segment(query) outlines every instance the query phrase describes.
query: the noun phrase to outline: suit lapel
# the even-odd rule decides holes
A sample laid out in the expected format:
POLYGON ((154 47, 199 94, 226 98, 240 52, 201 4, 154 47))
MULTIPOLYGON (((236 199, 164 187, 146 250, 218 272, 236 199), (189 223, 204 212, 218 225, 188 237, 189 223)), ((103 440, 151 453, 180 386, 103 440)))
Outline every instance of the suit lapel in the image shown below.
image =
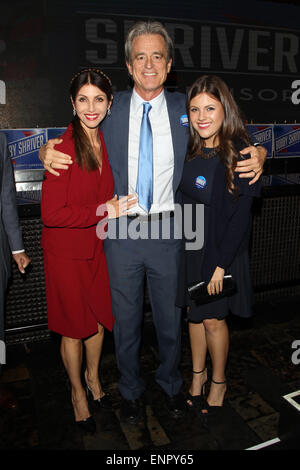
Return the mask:
POLYGON ((127 93, 122 93, 121 98, 122 102, 118 108, 118 135, 112 137, 118 141, 119 150, 118 154, 119 156, 118 163, 120 170, 120 180, 122 187, 122 192, 125 196, 128 192, 128 146, 129 130, 130 108, 130 102, 132 94, 132 90, 127 93))
POLYGON ((179 103, 175 96, 165 90, 165 94, 170 123, 173 147, 174 157, 174 166, 173 185, 173 189, 174 195, 176 192, 181 179, 183 164, 186 152, 187 140, 186 136, 187 134, 187 128, 183 128, 180 122, 180 118, 185 111, 182 107, 182 103, 177 104, 179 103))
POLYGON ((113 172, 115 183, 115 190, 120 195, 126 195, 128 192, 128 148, 129 126, 130 103, 132 91, 117 93, 112 108, 111 116, 107 116, 101 127, 104 137, 108 154, 109 161, 113 172))

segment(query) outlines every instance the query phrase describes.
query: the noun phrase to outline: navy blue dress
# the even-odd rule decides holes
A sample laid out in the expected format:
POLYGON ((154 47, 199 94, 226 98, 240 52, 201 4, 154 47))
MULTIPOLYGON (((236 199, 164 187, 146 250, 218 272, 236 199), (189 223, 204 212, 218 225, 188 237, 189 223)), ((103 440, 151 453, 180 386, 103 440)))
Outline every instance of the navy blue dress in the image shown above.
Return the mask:
MULTIPOLYGON (((220 186, 220 180, 214 176, 220 166, 220 158, 217 154, 207 159, 199 156, 185 163, 180 188, 182 194, 183 212, 185 213, 189 204, 192 216, 190 222, 194 231, 204 230, 204 243, 202 248, 194 250, 185 250, 182 254, 177 301, 177 306, 189 306, 188 320, 195 323, 201 323, 204 319, 215 318, 220 320, 226 317, 230 311, 242 317, 248 317, 252 315, 251 305, 253 300, 250 275, 248 251, 251 223, 251 207, 253 196, 250 192, 256 192, 255 185, 248 187, 248 180, 243 180, 242 184, 246 188, 247 196, 239 197, 238 206, 239 210, 235 210, 226 228, 228 234, 233 229, 233 234, 225 244, 229 247, 220 245, 225 253, 231 249, 231 242, 235 236, 241 240, 237 244, 229 266, 224 266, 220 263, 212 266, 211 274, 217 265, 232 273, 238 285, 238 293, 230 297, 226 297, 204 305, 198 305, 191 300, 187 292, 187 285, 205 279, 205 269, 207 262, 207 253, 211 248, 211 240, 214 236, 214 232, 221 231, 221 221, 216 216, 217 210, 222 212, 222 207, 215 208, 216 199, 219 205, 224 203, 220 192, 225 191, 225 180, 220 186), (204 227, 196 219, 196 207, 200 204, 204 204, 204 227), (235 225, 235 218, 239 222, 235 225), (215 193, 219 194, 217 199, 215 193)), ((205 148, 204 153, 213 150, 205 148)), ((209 259, 213 258, 209 251, 209 259)), ((185 242, 191 243, 192 239, 185 242)))

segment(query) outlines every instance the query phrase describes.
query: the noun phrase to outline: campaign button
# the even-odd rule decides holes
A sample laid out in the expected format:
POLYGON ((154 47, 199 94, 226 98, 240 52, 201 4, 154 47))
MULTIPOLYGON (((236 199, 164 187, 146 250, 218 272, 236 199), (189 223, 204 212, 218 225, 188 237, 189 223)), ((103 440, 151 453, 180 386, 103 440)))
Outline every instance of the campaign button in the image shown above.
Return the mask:
POLYGON ((189 122, 187 114, 183 114, 180 118, 180 122, 182 126, 187 126, 185 127, 189 126, 189 122))
POLYGON ((206 187, 207 183, 206 178, 203 176, 197 176, 197 178, 195 180, 195 186, 199 189, 204 189, 206 187))

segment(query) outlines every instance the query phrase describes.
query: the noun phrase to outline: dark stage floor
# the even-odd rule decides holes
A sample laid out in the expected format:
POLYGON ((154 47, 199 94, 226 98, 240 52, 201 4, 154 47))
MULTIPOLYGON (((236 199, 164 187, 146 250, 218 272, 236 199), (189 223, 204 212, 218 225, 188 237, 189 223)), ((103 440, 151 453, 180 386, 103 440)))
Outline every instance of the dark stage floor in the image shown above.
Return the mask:
MULTIPOLYGON (((191 413, 179 421, 169 418, 162 405, 163 395, 154 380, 154 373, 158 363, 155 335, 150 314, 145 315, 143 348, 141 357, 142 373, 149 388, 145 396, 146 408, 145 420, 136 426, 120 424, 119 417, 120 396, 117 387, 118 376, 112 335, 106 334, 101 370, 101 378, 105 388, 113 396, 114 412, 97 412, 95 416, 97 423, 97 433, 93 436, 81 436, 74 424, 68 381, 59 355, 59 338, 54 336, 48 341, 8 347, 7 362, 0 380, 0 387, 8 389, 17 397, 17 406, 13 408, 0 407, 0 449, 55 450, 150 450, 155 451, 238 450, 247 449, 273 439, 278 444, 268 445, 267 450, 294 448, 292 444, 279 438, 279 424, 282 396, 300 389, 300 364, 293 364, 292 355, 295 351, 292 347, 293 342, 300 339, 300 299, 294 299, 260 303, 256 305, 254 317, 250 320, 238 320, 230 315, 228 322, 230 330, 231 344, 227 372, 228 388, 226 405, 220 416, 207 422, 191 413)), ((184 391, 186 391, 191 377, 191 360, 186 323, 183 318, 182 362, 181 367, 184 379, 184 391)))

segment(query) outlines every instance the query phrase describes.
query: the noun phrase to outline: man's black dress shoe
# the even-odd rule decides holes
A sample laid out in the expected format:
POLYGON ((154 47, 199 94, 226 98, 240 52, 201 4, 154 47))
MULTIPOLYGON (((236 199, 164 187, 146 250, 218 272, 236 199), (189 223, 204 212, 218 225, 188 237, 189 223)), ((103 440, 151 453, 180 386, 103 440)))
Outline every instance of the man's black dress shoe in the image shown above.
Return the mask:
POLYGON ((120 418, 121 422, 122 422, 130 424, 137 424, 140 420, 142 418, 143 412, 143 407, 140 399, 128 400, 127 400, 123 398, 121 403, 120 410, 120 418))
POLYGON ((186 413, 186 407, 183 395, 180 393, 176 395, 175 395, 171 397, 171 396, 166 395, 166 406, 170 416, 173 418, 179 418, 183 417, 186 413))

